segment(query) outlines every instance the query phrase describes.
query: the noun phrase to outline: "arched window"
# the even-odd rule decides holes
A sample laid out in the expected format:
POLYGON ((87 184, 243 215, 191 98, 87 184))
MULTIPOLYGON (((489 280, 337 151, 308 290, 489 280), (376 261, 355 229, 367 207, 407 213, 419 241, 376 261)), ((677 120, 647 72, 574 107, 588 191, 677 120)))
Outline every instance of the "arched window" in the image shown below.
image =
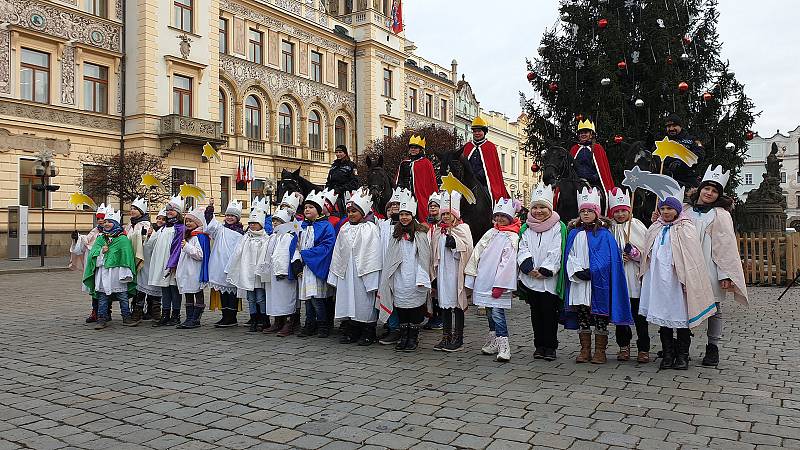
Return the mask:
POLYGON ((282 103, 279 108, 279 140, 282 145, 293 145, 294 142, 293 137, 293 122, 292 111, 286 103, 282 103))
POLYGON ((309 147, 313 149, 321 149, 321 123, 319 114, 315 111, 311 111, 309 114, 309 124, 308 133, 309 147))
POLYGON ((337 117, 335 121, 335 145, 337 146, 342 145, 346 145, 346 127, 345 120, 341 117, 337 117))
POLYGON ((218 109, 219 119, 222 125, 222 130, 223 134, 228 134, 227 109, 227 100, 224 92, 221 88, 219 91, 219 102, 218 109))
POLYGON ((262 135, 261 130, 261 104, 257 98, 253 95, 247 97, 245 104, 245 133, 247 138, 254 139, 261 139, 262 135))

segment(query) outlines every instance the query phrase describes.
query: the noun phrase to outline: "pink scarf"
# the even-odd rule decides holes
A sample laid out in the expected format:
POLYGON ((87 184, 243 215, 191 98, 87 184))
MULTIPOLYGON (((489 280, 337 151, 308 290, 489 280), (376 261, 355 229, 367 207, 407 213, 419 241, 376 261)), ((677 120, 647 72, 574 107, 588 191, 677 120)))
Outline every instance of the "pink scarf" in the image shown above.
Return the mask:
POLYGON ((539 221, 538 219, 534 218, 531 212, 528 212, 528 214, 526 222, 529 228, 538 233, 544 232, 550 229, 559 222, 560 218, 557 212, 553 211, 550 217, 543 221, 539 221))

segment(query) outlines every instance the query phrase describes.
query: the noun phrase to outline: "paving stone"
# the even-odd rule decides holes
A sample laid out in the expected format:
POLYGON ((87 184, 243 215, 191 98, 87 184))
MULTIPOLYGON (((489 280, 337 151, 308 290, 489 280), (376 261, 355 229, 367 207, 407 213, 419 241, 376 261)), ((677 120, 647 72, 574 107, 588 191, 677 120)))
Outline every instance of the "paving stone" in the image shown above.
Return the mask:
POLYGON ((462 434, 450 444, 458 448, 473 449, 483 449, 487 447, 491 444, 492 440, 491 438, 477 436, 466 434, 462 434))

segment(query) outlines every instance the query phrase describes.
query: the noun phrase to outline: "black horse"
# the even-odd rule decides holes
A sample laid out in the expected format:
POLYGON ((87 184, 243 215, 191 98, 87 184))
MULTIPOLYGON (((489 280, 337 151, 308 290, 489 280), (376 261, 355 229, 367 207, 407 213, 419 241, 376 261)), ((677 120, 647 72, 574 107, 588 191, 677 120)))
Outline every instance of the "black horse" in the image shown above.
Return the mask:
POLYGON ((368 155, 366 158, 366 164, 368 168, 367 177, 367 187, 372 197, 374 208, 381 215, 386 216, 386 205, 391 197, 393 191, 395 187, 393 180, 386 171, 383 166, 383 156, 379 155, 375 157, 368 155))
MULTIPOLYGON (((554 146, 546 150, 543 154, 542 178, 544 183, 558 190, 558 197, 556 210, 562 221, 566 223, 578 217, 578 204, 577 195, 584 188, 589 186, 586 181, 578 177, 574 167, 574 160, 568 151, 562 147, 554 146)), ((600 197, 605 197, 603 192, 600 197)))
MULTIPOLYGON (((286 169, 282 169, 280 180, 277 183, 277 202, 281 201, 285 193, 299 192, 305 199, 311 191, 320 192, 323 188, 323 186, 314 184, 300 175, 300 168, 292 172, 286 169)), ((302 215, 302 203, 298 209, 297 213, 302 215)))
POLYGON ((475 205, 462 199, 460 206, 461 218, 470 228, 473 240, 475 244, 492 226, 492 220, 493 200, 488 190, 475 176, 469 163, 463 155, 463 149, 458 149, 437 154, 440 163, 439 168, 439 176, 441 177, 451 173, 468 188, 472 191, 476 199, 475 205))

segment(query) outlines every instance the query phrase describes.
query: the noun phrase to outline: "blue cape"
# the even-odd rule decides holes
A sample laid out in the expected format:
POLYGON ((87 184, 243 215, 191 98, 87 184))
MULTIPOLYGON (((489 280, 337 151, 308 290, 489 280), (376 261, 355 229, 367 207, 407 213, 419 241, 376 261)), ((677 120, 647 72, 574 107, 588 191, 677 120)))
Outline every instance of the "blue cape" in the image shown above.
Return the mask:
POLYGON ((263 225, 265 232, 267 235, 271 235, 273 232, 272 215, 268 215, 265 217, 265 221, 263 225))
POLYGON ((312 226, 314 231, 314 247, 300 251, 300 255, 304 263, 318 279, 327 280, 336 239, 336 232, 331 224, 327 219, 323 217, 313 222, 305 221, 301 224, 304 231, 308 226, 312 226))
POLYGON ((203 252, 203 256, 199 281, 202 283, 207 283, 209 280, 209 262, 211 250, 210 239, 207 233, 202 233, 197 235, 198 240, 201 248, 203 252))
MULTIPOLYGON (((591 307, 592 314, 604 316, 610 316, 610 322, 616 325, 633 325, 633 321, 626 279, 621 255, 614 237, 607 228, 601 228, 595 231, 586 231, 589 250, 592 292, 591 307)), ((577 329, 577 314, 569 304, 569 292, 571 283, 568 276, 565 276, 564 295, 564 326, 568 329, 577 329)), ((566 271, 568 256, 577 235, 581 229, 572 229, 569 233, 563 255, 563 270, 566 271)))

